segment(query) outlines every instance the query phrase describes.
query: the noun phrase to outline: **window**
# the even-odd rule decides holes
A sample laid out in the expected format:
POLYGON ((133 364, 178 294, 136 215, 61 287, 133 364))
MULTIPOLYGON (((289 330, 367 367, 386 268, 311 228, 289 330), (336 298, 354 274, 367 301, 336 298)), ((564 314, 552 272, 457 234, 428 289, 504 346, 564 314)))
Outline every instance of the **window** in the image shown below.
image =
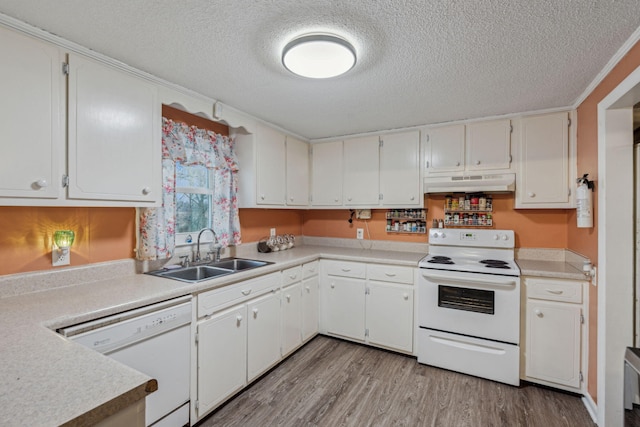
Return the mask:
MULTIPOLYGON (((201 229, 212 227, 212 212, 213 182, 212 170, 200 165, 185 165, 176 161, 176 244, 195 242, 198 233, 201 229)), ((203 241, 213 241, 210 232, 202 235, 203 241)))

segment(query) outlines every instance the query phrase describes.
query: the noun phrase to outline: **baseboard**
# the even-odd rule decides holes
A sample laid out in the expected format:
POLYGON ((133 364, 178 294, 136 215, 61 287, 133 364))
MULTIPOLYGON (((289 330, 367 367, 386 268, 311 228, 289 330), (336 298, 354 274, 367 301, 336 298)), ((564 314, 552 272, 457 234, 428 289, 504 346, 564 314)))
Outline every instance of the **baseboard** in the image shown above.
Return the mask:
POLYGON ((593 421, 597 424, 597 405, 590 395, 587 393, 582 397, 582 401, 591 417, 593 421))

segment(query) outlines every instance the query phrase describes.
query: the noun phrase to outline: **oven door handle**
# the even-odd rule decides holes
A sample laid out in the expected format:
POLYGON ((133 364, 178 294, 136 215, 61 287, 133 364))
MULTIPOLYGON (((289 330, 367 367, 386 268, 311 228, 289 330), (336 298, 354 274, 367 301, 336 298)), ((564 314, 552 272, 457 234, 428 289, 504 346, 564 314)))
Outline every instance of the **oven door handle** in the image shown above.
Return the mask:
POLYGON ((453 277, 423 273, 422 272, 423 277, 427 279, 432 281, 436 281, 440 283, 460 284, 464 285, 483 284, 495 286, 514 287, 516 284, 516 280, 510 279, 502 279, 495 276, 491 279, 474 278, 472 279, 453 277))

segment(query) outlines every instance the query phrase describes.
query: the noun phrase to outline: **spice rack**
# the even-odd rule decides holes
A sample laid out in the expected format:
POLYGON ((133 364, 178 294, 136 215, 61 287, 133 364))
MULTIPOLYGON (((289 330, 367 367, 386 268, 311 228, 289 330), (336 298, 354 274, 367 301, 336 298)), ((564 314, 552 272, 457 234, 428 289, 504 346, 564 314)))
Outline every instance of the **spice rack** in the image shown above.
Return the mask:
POLYGON ((387 222, 386 229, 387 233, 420 234, 426 234, 426 209, 395 209, 387 211, 386 216, 387 222))
POLYGON ((445 227, 484 227, 488 228, 493 227, 493 201, 491 196, 487 196, 483 194, 468 194, 456 196, 449 196, 445 197, 444 215, 445 213, 444 224, 445 227))

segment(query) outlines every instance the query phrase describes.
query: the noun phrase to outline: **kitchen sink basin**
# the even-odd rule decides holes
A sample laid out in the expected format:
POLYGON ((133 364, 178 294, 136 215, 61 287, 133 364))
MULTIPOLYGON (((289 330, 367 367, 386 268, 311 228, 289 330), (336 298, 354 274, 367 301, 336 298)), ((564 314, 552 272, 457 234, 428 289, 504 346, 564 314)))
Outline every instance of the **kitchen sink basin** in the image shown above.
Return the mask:
POLYGON ((255 260, 236 258, 230 258, 228 259, 224 259, 220 261, 210 263, 209 265, 219 268, 229 269, 236 271, 241 271, 254 268, 263 266, 271 263, 270 262, 255 260))
POLYGON ((265 261, 237 258, 228 258, 217 262, 213 262, 203 265, 194 266, 170 269, 165 268, 161 270, 153 271, 146 273, 148 274, 172 279, 190 283, 194 283, 243 271, 274 263, 265 261))

